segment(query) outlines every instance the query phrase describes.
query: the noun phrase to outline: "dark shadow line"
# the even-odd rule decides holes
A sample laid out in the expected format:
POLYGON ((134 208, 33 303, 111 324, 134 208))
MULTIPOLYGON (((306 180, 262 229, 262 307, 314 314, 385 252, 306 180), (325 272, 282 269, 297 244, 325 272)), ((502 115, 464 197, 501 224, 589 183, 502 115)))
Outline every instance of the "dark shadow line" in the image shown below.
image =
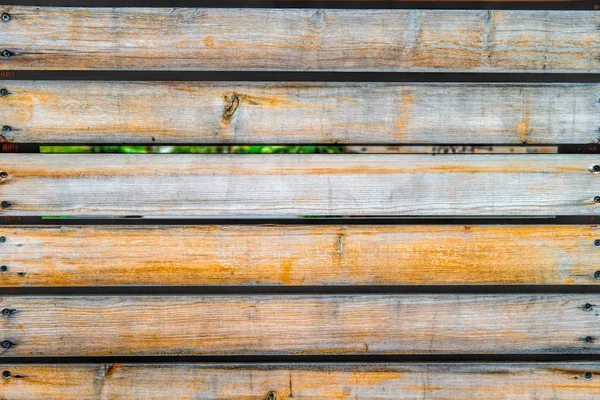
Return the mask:
POLYGON ((421 294, 425 295, 438 294, 461 295, 496 295, 500 294, 515 295, 591 294, 595 295, 600 293, 600 280, 594 279, 592 274, 589 274, 590 285, 428 285, 412 286, 390 285, 316 286, 168 286, 100 286, 76 287, 0 287, 0 295, 21 296, 155 296, 163 295, 176 296, 194 295, 203 296, 238 295, 276 295, 280 296, 299 295, 314 295, 318 296, 341 295, 388 295, 421 294))
POLYGON ((600 362, 600 354, 561 353, 563 354, 459 354, 425 355, 417 354, 409 355, 260 355, 204 356, 105 356, 83 357, 4 357, 0 358, 0 364, 4 365, 17 364, 141 364, 184 363, 245 364, 267 364, 288 364, 331 363, 339 364, 344 363, 480 363, 531 363, 570 362, 600 362))
POLYGON ((364 225, 500 225, 597 225, 600 221, 598 217, 592 216, 525 217, 521 218, 515 217, 462 217, 450 218, 446 216, 436 217, 374 217, 370 218, 364 217, 333 217, 335 216, 284 218, 173 218, 143 218, 139 217, 107 218, 44 218, 38 217, 0 216, 0 227, 5 226, 66 226, 81 225, 85 226, 98 225, 122 225, 126 226, 141 225, 170 225, 193 226, 204 225, 208 226, 223 225, 304 225, 315 226, 332 225, 336 226, 343 225, 359 226, 364 225))
POLYGON ((83 80, 100 81, 196 81, 219 82, 248 82, 252 81, 271 82, 363 82, 436 83, 600 83, 600 73, 541 73, 537 72, 509 73, 432 72, 363 72, 305 71, 300 72, 286 71, 149 71, 85 70, 9 70, 4 72, 4 83, 13 80, 68 80, 79 81, 83 80), (5 74, 11 75, 8 79, 5 74))

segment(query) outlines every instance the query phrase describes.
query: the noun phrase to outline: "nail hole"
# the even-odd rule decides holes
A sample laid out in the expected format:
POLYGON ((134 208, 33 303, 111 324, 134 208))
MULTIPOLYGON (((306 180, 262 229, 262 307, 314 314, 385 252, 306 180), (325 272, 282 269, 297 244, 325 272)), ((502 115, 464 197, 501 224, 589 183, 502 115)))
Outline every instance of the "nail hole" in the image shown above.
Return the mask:
POLYGON ((592 377, 592 373, 588 372, 587 371, 584 375, 584 379, 586 380, 590 380, 592 377))
POLYGON ((593 309, 593 305, 589 303, 587 303, 583 306, 583 310, 586 311, 592 311, 593 309))
POLYGON ((6 370, 2 372, 2 374, 3 378, 7 379, 11 377, 12 376, 10 371, 6 370))

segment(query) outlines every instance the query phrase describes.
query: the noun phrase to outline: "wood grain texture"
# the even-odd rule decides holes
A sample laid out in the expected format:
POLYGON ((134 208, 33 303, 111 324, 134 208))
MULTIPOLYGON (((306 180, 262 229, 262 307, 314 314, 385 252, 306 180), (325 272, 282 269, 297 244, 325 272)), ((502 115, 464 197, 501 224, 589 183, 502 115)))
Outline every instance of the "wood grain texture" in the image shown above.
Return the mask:
POLYGON ((0 318, 0 339, 12 343, 12 347, 2 350, 0 357, 210 355, 301 355, 346 354, 350 355, 437 354, 600 354, 598 294, 576 295, 414 295, 387 294, 383 295, 232 295, 126 296, 7 296, 0 298, 0 308, 13 310, 11 315, 0 318))
POLYGON ((591 172, 592 166, 600 163, 599 155, 347 155, 163 155, 5 154, 0 161, 0 201, 7 202, 0 210, 0 216, 55 215, 89 216, 132 215, 161 216, 272 216, 359 215, 363 216, 416 215, 430 216, 447 215, 600 215, 600 204, 593 201, 600 193, 600 174, 591 172))
POLYGON ((145 285, 388 285, 571 284, 599 284, 600 280, 594 279, 600 248, 593 244, 600 235, 598 226, 504 226, 468 225, 324 226, 90 226, 0 227, 0 234, 7 239, 1 246, 1 263, 9 269, 0 275, 0 287, 26 286, 32 287, 145 285))
POLYGON ((599 363, 573 363, 527 364, 523 363, 507 364, 365 364, 361 365, 345 364, 224 364, 140 364, 7 365, 0 368, 11 373, 11 378, 0 380, 0 387, 6 400, 26 399, 33 400, 144 399, 263 400, 272 392, 277 400, 287 399, 362 400, 414 400, 418 399, 445 400, 486 399, 546 399, 555 398, 579 400, 591 400, 600 397, 599 363), (592 373, 591 379, 586 379, 586 373, 592 373))
POLYGON ((49 8, 15 6, 6 8, 13 18, 2 26, 2 46, 15 54, 0 59, 2 70, 61 69, 95 70, 116 69, 143 70, 177 70, 388 71, 569 72, 600 72, 600 30, 600 14, 593 11, 384 10, 284 9, 132 8, 49 8))
POLYGON ((389 83, 299 83, 240 82, 224 83, 200 82, 117 82, 11 81, 2 84, 11 94, 0 99, 0 122, 13 128, 3 139, 23 143, 304 143, 365 143, 410 144, 418 143, 517 144, 591 143, 599 141, 600 113, 600 84, 547 84, 389 83))

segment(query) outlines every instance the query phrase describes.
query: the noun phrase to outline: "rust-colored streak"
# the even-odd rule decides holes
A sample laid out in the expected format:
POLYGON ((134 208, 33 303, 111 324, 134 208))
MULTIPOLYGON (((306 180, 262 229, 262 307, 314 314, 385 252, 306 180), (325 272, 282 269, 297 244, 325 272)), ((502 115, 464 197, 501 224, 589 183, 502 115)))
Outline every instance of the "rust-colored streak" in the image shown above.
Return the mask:
POLYGON ((342 229, 334 226, 254 226, 176 227, 160 226, 138 227, 6 227, 1 231, 9 240, 2 245, 3 259, 11 268, 0 276, 2 286, 109 286, 132 285, 391 285, 542 284, 597 284, 593 277, 598 249, 592 245, 599 231, 596 226, 501 226, 470 226, 468 230, 460 226, 408 225, 404 226, 349 226, 342 229))
POLYGON ((410 118, 411 114, 411 105, 414 99, 412 93, 409 91, 404 91, 402 97, 400 104, 400 111, 396 127, 398 131, 398 137, 401 137, 405 135, 407 130, 407 124, 410 118))
POLYGON ((530 122, 529 122, 531 115, 531 101, 528 101, 524 108, 524 114, 522 119, 519 123, 517 129, 519 136, 520 143, 527 144, 528 140, 527 138, 531 131, 530 122))

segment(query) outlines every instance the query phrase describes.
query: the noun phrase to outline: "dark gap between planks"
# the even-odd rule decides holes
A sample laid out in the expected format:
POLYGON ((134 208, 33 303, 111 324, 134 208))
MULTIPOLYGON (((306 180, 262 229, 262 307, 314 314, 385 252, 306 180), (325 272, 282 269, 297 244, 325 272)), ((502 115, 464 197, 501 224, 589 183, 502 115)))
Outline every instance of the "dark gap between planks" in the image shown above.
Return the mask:
POLYGON ((366 355, 359 356, 345 355, 333 355, 317 356, 313 355, 291 356, 249 356, 245 355, 235 356, 118 356, 84 357, 9 357, 0 359, 0 364, 4 365, 19 364, 141 364, 188 363, 245 364, 266 364, 319 363, 325 367, 327 364, 350 363, 476 363, 484 362, 489 363, 585 362, 595 362, 600 361, 600 354, 566 354, 477 354, 465 355, 461 354, 439 355, 366 355))

